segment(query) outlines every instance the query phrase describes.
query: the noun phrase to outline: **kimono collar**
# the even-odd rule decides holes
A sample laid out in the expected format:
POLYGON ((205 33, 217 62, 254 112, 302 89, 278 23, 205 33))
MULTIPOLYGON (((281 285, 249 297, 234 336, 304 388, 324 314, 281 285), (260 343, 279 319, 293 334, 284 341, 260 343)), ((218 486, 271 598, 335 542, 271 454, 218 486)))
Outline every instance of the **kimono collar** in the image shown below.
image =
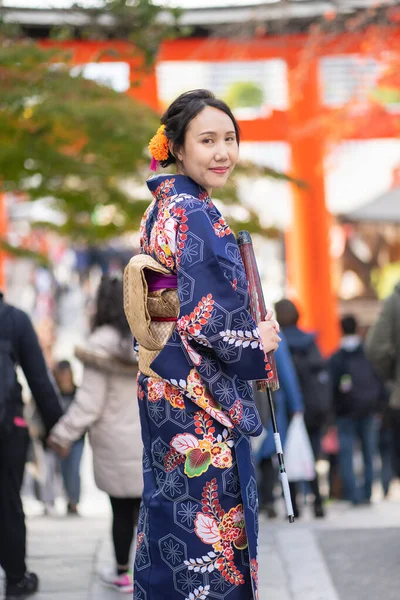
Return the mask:
POLYGON ((179 194, 187 194, 203 201, 212 201, 206 190, 189 177, 181 174, 158 174, 151 177, 147 180, 147 185, 153 196, 157 199, 179 194))

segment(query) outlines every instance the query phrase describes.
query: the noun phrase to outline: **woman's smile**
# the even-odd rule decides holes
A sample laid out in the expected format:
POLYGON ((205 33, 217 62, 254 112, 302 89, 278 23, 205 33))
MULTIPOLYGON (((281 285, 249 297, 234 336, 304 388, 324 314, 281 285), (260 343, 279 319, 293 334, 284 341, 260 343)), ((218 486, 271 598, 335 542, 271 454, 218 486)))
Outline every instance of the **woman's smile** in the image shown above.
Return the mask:
POLYGON ((229 169, 229 167, 227 166, 225 167, 214 167, 210 168, 211 171, 217 174, 221 174, 224 175, 229 169))

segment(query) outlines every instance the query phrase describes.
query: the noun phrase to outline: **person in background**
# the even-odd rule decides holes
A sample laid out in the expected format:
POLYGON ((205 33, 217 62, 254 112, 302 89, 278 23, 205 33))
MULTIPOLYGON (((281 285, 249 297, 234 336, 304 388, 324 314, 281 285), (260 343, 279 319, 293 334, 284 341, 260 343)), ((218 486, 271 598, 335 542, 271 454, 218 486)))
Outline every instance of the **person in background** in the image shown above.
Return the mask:
POLYGON ((28 571, 26 565, 26 527, 20 493, 23 477, 29 440, 27 425, 23 417, 22 389, 17 379, 15 368, 19 364, 25 376, 41 416, 47 434, 62 415, 62 411, 57 390, 47 368, 39 342, 30 319, 25 312, 4 302, 3 296, 0 292, 0 376, 2 380, 1 391, 2 409, 2 423, 0 435, 0 565, 5 572, 5 600, 15 600, 34 594, 38 590, 39 582, 37 575, 28 571))
POLYGON ((52 517, 57 515, 56 502, 57 495, 60 495, 61 489, 61 469, 59 457, 55 451, 48 447, 40 440, 41 450, 39 457, 42 464, 41 468, 44 473, 43 479, 39 479, 36 486, 37 490, 37 499, 43 504, 44 510, 44 515, 52 517))
POLYGON ((385 422, 389 422, 392 431, 393 453, 393 471, 396 476, 400 478, 400 282, 398 282, 392 293, 384 302, 381 310, 375 323, 369 331, 366 340, 366 353, 368 358, 389 389, 389 403, 385 422))
MULTIPOLYGON (((35 435, 31 422, 41 424, 40 412, 37 407, 33 398, 25 405, 24 414, 28 422, 28 426, 31 440, 34 445, 36 456, 40 464, 41 477, 38 478, 35 485, 37 499, 43 504, 44 510, 44 514, 50 516, 56 516, 57 513, 55 504, 57 496, 61 490, 61 470, 60 461, 55 451, 47 447, 43 440, 43 436, 39 429, 39 436, 35 435)), ((35 322, 35 329, 44 358, 48 369, 53 373, 54 363, 54 347, 56 340, 55 322, 50 316, 46 316, 35 322)), ((47 282, 47 272, 43 271, 41 278, 47 282)))
POLYGON ((328 478, 328 495, 329 499, 342 499, 342 487, 339 468, 339 438, 336 423, 333 421, 328 427, 321 441, 321 447, 324 458, 328 461, 329 465, 328 478))
MULTIPOLYGON (((327 366, 319 350, 315 340, 315 335, 304 331, 298 327, 299 313, 295 304, 286 298, 275 303, 276 317, 286 338, 302 392, 304 405, 304 419, 314 455, 315 461, 319 459, 321 452, 321 441, 324 428, 331 410, 332 399, 331 388, 327 366)), ((319 484, 318 473, 315 479, 309 483, 314 497, 314 513, 317 518, 324 517, 324 509, 319 484)), ((295 509, 295 493, 293 488, 293 500, 295 509)), ((290 485, 295 488, 295 484, 290 485)))
MULTIPOLYGON (((46 445, 43 433, 43 426, 40 412, 32 396, 24 405, 24 416, 27 422, 30 438, 30 446, 28 450, 28 460, 33 457, 37 463, 37 477, 34 483, 34 489, 37 500, 43 505, 44 515, 51 516, 57 516, 56 503, 56 498, 61 492, 62 481, 61 466, 59 458, 55 451, 46 445)), ((48 369, 53 373, 54 361, 54 347, 56 339, 55 325, 53 319, 47 317, 35 323, 35 329, 42 352, 48 369)), ((59 399, 62 402, 60 394, 59 399)))
MULTIPOLYGON (((378 426, 378 449, 381 463, 380 478, 384 498, 388 497, 390 491, 390 487, 393 477, 393 465, 394 461, 393 457, 394 453, 394 438, 392 429, 391 416, 392 412, 387 402, 377 416, 378 426)), ((386 389, 387 396, 389 395, 386 389)))
POLYGON ((345 498, 355 504, 370 504, 371 498, 373 475, 373 460, 375 444, 374 425, 374 416, 385 396, 384 386, 365 355, 361 339, 358 333, 358 325, 354 315, 348 315, 341 318, 342 337, 339 350, 333 354, 329 362, 333 392, 333 406, 337 421, 339 437, 339 463, 345 498), (358 487, 353 465, 354 447, 357 440, 361 443, 364 466, 364 483, 362 488, 358 487))
POLYGON ((69 452, 73 444, 88 430, 90 443, 93 451, 94 476, 97 486, 109 495, 113 516, 112 532, 116 562, 116 567, 102 574, 102 582, 107 586, 124 593, 133 593, 133 581, 129 561, 135 525, 137 525, 143 485, 142 474, 142 447, 136 389, 137 362, 134 356, 130 329, 125 317, 123 305, 123 283, 121 278, 104 275, 98 290, 91 334, 85 347, 77 349, 76 355, 84 364, 82 383, 65 415, 51 432, 49 444, 63 456, 69 452))
MULTIPOLYGON (((81 486, 80 467, 84 446, 84 435, 71 445, 70 453, 65 458, 61 460, 61 469, 64 485, 68 500, 67 509, 67 513, 73 515, 78 515, 78 505, 80 498, 81 486)), ((77 391, 70 362, 66 360, 62 360, 55 365, 54 372, 55 379, 60 391, 62 407, 66 413, 75 397, 77 391)))
MULTIPOLYGON (((278 429, 280 433, 282 444, 284 447, 288 424, 288 420, 295 414, 303 412, 303 402, 302 395, 295 369, 293 365, 289 349, 284 335, 282 332, 280 346, 275 353, 276 364, 279 378, 280 387, 274 396, 278 429)), ((266 429, 267 434, 257 454, 260 474, 259 480, 260 500, 260 510, 270 518, 274 518, 278 515, 275 508, 274 489, 277 471, 272 458, 276 453, 272 424, 271 420, 266 429)), ((298 508, 293 497, 295 516, 298 516, 298 508)))

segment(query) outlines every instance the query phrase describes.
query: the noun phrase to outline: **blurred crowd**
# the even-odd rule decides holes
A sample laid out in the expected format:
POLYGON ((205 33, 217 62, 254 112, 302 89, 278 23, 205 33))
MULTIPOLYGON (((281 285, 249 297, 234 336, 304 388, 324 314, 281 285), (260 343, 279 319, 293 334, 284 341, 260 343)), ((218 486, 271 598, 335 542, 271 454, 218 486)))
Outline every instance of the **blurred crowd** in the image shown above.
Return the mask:
MULTIPOLYGON (((383 498, 389 496, 392 479, 400 476, 398 433, 400 411, 398 384, 400 331, 395 329, 400 313, 400 285, 384 305, 377 321, 363 338, 360 334, 357 318, 350 314, 341 318, 342 335, 338 349, 327 359, 322 356, 314 334, 301 329, 298 324, 300 315, 294 303, 284 298, 275 305, 277 319, 281 326, 283 340, 275 355, 280 379, 280 390, 275 393, 275 410, 284 447, 296 415, 301 416, 312 452, 315 468, 309 475, 300 451, 296 460, 291 455, 287 465, 294 513, 297 518, 301 513, 301 505, 311 503, 315 518, 325 517, 327 499, 347 500, 354 505, 371 504, 372 488, 375 479, 380 479, 383 498), (328 468, 323 487, 321 481, 319 463, 323 459, 328 468)), ((277 517, 276 498, 281 493, 277 483, 278 465, 276 460, 272 426, 270 422, 266 427, 266 435, 257 453, 260 475, 259 479, 261 510, 270 518, 277 517)), ((301 446, 302 439, 296 438, 301 446)))
MULTIPOLYGON (((116 590, 131 593, 133 589, 131 550, 138 518, 142 486, 142 449, 136 391, 137 362, 133 350, 130 330, 124 315, 122 277, 116 272, 98 276, 96 288, 87 292, 83 306, 86 338, 75 350, 75 358, 54 356, 55 333, 66 288, 56 295, 51 312, 42 308, 46 303, 41 297, 39 305, 44 316, 36 333, 27 314, 1 300, 0 325, 11 345, 13 355, 27 381, 31 395, 26 399, 19 390, 18 407, 13 424, 17 432, 14 445, 6 455, 0 451, 0 526, 5 533, 0 540, 0 562, 7 575, 7 589, 10 597, 32 593, 38 586, 38 577, 27 570, 25 562, 25 527, 20 492, 25 470, 24 493, 31 493, 42 504, 44 514, 51 516, 57 512, 56 499, 61 493, 65 498, 66 515, 79 517, 81 494, 81 460, 87 436, 93 453, 93 469, 96 485, 108 495, 113 516, 112 535, 116 564, 101 575, 104 584, 116 590), (82 365, 80 384, 76 383, 75 360, 82 365)), ((392 479, 400 476, 400 283, 384 304, 376 322, 363 339, 360 335, 356 317, 348 314, 341 319, 342 338, 336 352, 328 359, 322 356, 315 335, 299 328, 300 312, 293 302, 284 298, 275 305, 276 316, 282 331, 282 341, 275 355, 281 387, 274 395, 274 407, 284 450, 296 434, 296 444, 308 444, 313 465, 305 465, 300 452, 287 465, 294 516, 301 517, 305 505, 310 505, 315 518, 324 518, 331 500, 344 500, 356 505, 371 503, 373 482, 380 479, 383 497, 389 496, 392 479), (321 478, 321 463, 327 467, 327 475, 321 478)), ((265 395, 255 390, 255 395, 265 427, 264 433, 255 443, 254 451, 258 466, 260 509, 270 519, 279 517, 282 496, 272 425, 265 395)), ((44 286, 40 287, 51 293, 52 287, 44 286)))
POLYGON ((142 449, 136 389, 137 362, 133 350, 130 331, 123 309, 123 282, 121 276, 110 274, 102 277, 94 298, 86 340, 75 349, 76 358, 84 365, 79 388, 76 384, 71 362, 66 359, 54 361, 54 321, 48 317, 37 334, 28 315, 23 311, 1 300, 0 329, 9 344, 9 362, 1 364, 2 374, 9 383, 9 391, 14 403, 11 422, 0 414, 0 422, 8 435, 0 437, 0 563, 6 574, 6 598, 25 597, 38 589, 38 576, 28 571, 25 562, 26 531, 20 491, 27 459, 29 465, 24 490, 30 490, 43 505, 44 514, 54 515, 57 510, 56 498, 62 487, 66 500, 66 513, 78 517, 81 487, 80 464, 87 434, 93 454, 93 471, 96 485, 109 496, 113 517, 112 533, 116 566, 101 574, 103 583, 119 591, 133 593, 130 553, 139 511, 142 489, 142 449), (18 364, 25 377, 32 397, 23 399, 21 385, 15 380, 14 361, 18 364))

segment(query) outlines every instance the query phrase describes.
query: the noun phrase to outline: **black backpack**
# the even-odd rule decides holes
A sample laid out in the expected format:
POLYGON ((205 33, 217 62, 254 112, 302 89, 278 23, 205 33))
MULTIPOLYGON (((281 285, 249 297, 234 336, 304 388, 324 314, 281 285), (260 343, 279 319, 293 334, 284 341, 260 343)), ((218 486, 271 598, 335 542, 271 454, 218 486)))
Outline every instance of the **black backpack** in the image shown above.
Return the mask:
POLYGON ((18 387, 16 371, 16 362, 14 357, 11 337, 12 315, 12 308, 2 303, 0 306, 0 439, 10 432, 13 424, 13 420, 15 412, 15 398, 18 387))
POLYGON ((295 348, 291 347, 291 352, 303 396, 304 406, 304 418, 306 426, 310 428, 316 428, 324 425, 332 408, 332 392, 331 383, 327 366, 316 344, 313 342, 302 348, 297 347, 295 348))
POLYGON ((364 417, 378 411, 380 403, 383 399, 385 394, 384 387, 382 382, 375 372, 371 364, 365 355, 363 348, 361 346, 355 351, 351 352, 341 349, 338 354, 340 361, 339 395, 344 414, 348 414, 357 417, 364 417))

